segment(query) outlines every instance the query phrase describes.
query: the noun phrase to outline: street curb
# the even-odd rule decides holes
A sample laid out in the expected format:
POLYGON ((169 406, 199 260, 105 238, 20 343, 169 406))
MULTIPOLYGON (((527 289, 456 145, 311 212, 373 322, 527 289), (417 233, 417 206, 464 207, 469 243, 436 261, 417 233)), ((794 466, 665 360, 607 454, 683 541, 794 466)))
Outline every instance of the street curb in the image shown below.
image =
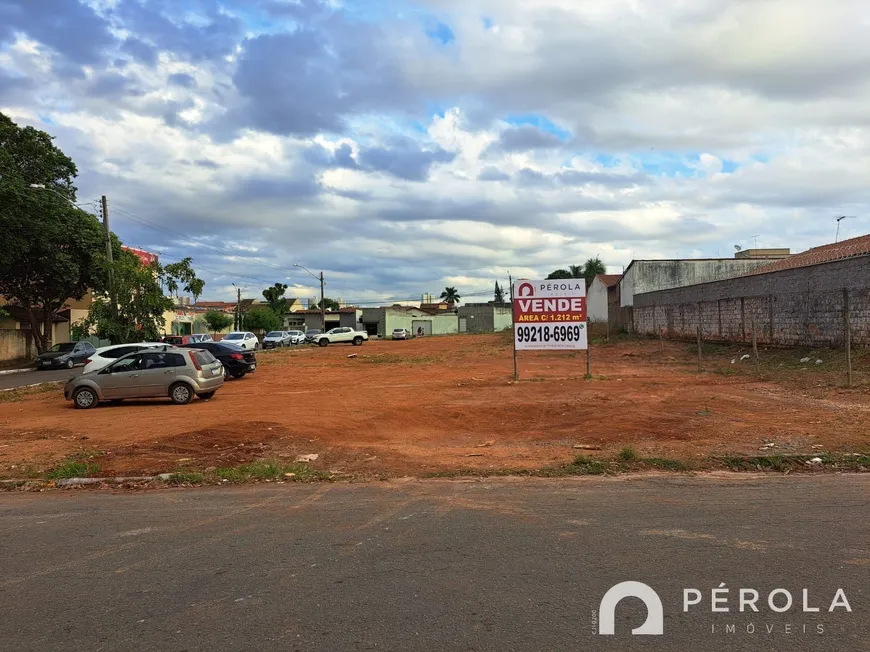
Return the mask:
POLYGON ((30 368, 24 368, 0 371, 0 375, 6 375, 34 371, 36 370, 35 366, 30 368))

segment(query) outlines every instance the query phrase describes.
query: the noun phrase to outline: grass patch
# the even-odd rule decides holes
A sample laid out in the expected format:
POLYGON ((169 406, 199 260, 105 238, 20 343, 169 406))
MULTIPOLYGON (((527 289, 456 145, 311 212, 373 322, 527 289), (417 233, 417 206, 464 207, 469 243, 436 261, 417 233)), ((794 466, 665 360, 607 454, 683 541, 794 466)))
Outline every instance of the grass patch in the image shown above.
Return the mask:
POLYGON ((47 480, 67 479, 72 478, 93 476, 98 474, 100 469, 98 465, 89 463, 78 459, 68 459, 59 466, 49 471, 46 475, 47 480))
POLYGON ((167 482, 172 485, 193 484, 202 484, 204 480, 204 476, 202 473, 190 472, 180 472, 176 473, 173 473, 167 482))
POLYGON ((576 474, 589 475, 601 475, 607 473, 607 466, 605 462, 582 455, 577 455, 569 465, 566 465, 566 470, 570 472, 576 472, 576 474))
POLYGON ((23 387, 5 391, 0 391, 0 402, 13 402, 23 400, 28 397, 34 395, 56 391, 65 383, 59 381, 46 383, 35 387, 23 387))
POLYGON ((437 364, 445 361, 445 356, 436 355, 418 356, 410 356, 398 354, 385 353, 368 356, 359 356, 360 361, 367 364, 389 364, 412 365, 424 365, 437 364))
POLYGON ((646 466, 657 470, 676 471, 680 471, 680 472, 689 470, 686 464, 678 460, 650 457, 652 458, 644 458, 640 461, 646 466))
POLYGON ((222 468, 217 469, 214 474, 218 479, 236 483, 246 482, 256 480, 285 480, 306 481, 331 479, 331 474, 314 469, 309 465, 301 463, 286 464, 272 461, 255 461, 238 467, 222 468), (289 477, 285 474, 296 474, 289 477))
POLYGON ((618 456, 620 461, 624 463, 629 463, 633 462, 637 459, 637 455, 633 448, 629 447, 624 447, 620 452, 618 456))

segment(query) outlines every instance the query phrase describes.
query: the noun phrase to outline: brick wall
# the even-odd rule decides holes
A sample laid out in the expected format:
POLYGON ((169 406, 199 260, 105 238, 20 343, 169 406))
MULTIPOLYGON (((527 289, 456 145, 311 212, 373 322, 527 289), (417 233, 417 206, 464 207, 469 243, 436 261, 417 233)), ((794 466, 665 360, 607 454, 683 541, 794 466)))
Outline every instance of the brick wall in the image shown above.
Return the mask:
POLYGON ((696 338, 699 320, 704 340, 739 341, 750 342, 754 322, 758 342, 784 345, 839 346, 844 343, 844 289, 848 291, 852 343, 870 345, 870 255, 813 266, 737 278, 635 295, 632 322, 633 332, 677 338, 696 338))

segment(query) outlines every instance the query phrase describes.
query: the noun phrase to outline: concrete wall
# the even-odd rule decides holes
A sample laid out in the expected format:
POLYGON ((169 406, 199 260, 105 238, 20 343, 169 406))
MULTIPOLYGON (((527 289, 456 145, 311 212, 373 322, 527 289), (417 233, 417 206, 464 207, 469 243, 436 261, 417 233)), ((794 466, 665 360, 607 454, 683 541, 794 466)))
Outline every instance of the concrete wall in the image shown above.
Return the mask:
POLYGON ((600 279, 595 278, 589 288, 587 294, 587 321, 592 323, 605 322, 608 320, 608 288, 600 279))
POLYGON ((36 349, 33 347, 31 338, 28 330, 4 328, 0 328, 0 362, 16 360, 25 360, 29 361, 36 357, 36 349))
POLYGON ((620 281, 621 307, 632 306, 635 295, 729 278, 742 275, 763 265, 770 264, 772 260, 734 259, 689 259, 685 260, 634 260, 620 281))
MULTIPOLYGON (((362 326, 358 321, 357 313, 345 312, 331 312, 327 311, 325 315, 326 319, 326 331, 338 327, 349 327, 358 330, 363 330, 362 326)), ((312 329, 321 329, 321 314, 319 312, 312 314, 304 312, 305 330, 312 329)), ((301 316, 298 312, 294 316, 301 316)))
POLYGON ((480 333, 498 331, 512 327, 512 310, 509 304, 496 305, 488 304, 466 304, 458 309, 460 318, 465 321, 465 332, 472 333, 480 333))
POLYGON ((870 344, 870 255, 820 265, 701 284, 668 290, 636 295, 633 310, 633 331, 642 334, 660 334, 677 338, 695 338, 699 321, 704 339, 751 342, 753 320, 759 342, 784 345, 841 346, 844 340, 844 289, 848 290, 853 344, 870 344))

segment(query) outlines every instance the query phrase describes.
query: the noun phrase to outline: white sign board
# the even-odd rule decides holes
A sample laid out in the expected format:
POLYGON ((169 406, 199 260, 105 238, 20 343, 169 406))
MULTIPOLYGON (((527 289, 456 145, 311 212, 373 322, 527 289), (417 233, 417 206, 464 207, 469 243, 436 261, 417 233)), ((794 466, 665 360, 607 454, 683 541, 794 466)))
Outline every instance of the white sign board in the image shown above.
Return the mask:
POLYGON ((513 315, 515 346, 517 350, 587 350, 586 288, 584 279, 534 281, 522 280, 513 283, 513 315))

